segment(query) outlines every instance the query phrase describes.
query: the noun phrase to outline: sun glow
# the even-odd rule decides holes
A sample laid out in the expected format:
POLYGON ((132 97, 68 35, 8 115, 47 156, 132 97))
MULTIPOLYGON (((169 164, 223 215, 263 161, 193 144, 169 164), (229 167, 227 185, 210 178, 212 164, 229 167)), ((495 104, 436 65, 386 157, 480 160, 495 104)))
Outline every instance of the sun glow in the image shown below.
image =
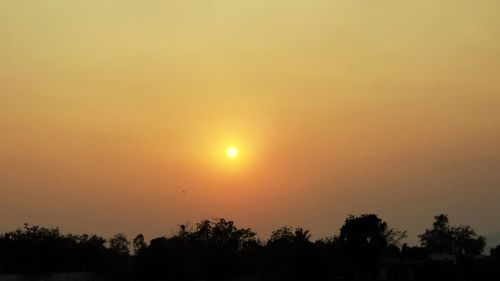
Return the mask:
POLYGON ((238 153, 238 149, 233 146, 231 146, 227 148, 226 153, 229 158, 233 158, 237 157, 238 153))

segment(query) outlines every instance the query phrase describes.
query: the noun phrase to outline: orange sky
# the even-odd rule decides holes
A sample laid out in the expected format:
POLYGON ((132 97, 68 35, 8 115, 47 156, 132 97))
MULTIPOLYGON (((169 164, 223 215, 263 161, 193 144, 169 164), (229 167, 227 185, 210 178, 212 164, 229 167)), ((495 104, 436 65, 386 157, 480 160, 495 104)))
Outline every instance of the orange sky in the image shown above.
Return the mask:
POLYGON ((3 1, 0 6, 0 214, 0 231, 11 230, 25 222, 60 227, 65 231, 107 234, 144 232, 149 238, 171 232, 177 224, 219 217, 235 220, 240 226, 255 228, 265 239, 270 231, 286 224, 311 228, 315 239, 336 233, 346 215, 376 212, 396 228, 408 230, 412 241, 431 224, 433 215, 443 212, 449 214, 453 223, 471 224, 481 233, 500 231, 500 50, 500 2, 491 0, 461 1, 281 1, 3 1), (239 147, 240 155, 231 161, 224 153, 228 145, 239 147))

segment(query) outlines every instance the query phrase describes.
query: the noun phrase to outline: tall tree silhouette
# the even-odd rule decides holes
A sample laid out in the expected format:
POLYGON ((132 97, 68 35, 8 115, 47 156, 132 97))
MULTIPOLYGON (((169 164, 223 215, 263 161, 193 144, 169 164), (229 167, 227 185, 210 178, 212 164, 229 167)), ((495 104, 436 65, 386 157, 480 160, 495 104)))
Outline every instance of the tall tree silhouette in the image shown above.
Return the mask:
POLYGON ((132 243, 134 254, 137 255, 144 249, 147 245, 144 239, 144 237, 142 233, 140 233, 134 238, 132 243))
POLYGON ((109 240, 110 248, 113 251, 120 254, 128 255, 130 250, 129 248, 130 244, 125 234, 121 233, 119 233, 115 235, 109 240))
POLYGON ((344 262, 350 262, 361 267, 361 269, 366 271, 372 275, 372 279, 376 277, 377 271, 377 261, 384 249, 392 243, 396 243, 405 237, 406 233, 389 228, 387 223, 374 214, 365 214, 356 217, 352 215, 348 216, 340 230, 340 235, 335 238, 335 247, 346 260, 344 262))
POLYGON ((481 254, 485 246, 485 237, 476 234, 474 230, 469 226, 450 226, 448 216, 443 214, 434 217, 433 229, 426 229, 424 233, 418 236, 422 246, 427 249, 429 253, 446 254, 452 254, 460 256, 472 256, 481 254))

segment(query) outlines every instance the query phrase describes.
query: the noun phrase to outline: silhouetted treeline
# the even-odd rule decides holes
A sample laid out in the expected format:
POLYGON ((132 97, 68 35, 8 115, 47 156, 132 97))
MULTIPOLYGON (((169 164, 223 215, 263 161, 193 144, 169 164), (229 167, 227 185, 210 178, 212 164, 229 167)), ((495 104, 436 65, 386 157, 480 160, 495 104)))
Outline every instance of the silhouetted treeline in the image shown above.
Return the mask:
POLYGON ((97 272, 106 276, 107 280, 237 280, 244 277, 248 280, 500 280, 500 245, 491 250, 491 255, 483 255, 485 239, 468 226, 451 226, 446 215, 435 216, 433 226, 419 235, 420 245, 411 247, 401 243, 406 236, 406 232, 390 228, 388 224, 375 214, 347 217, 338 234, 331 237, 313 241, 309 230, 285 226, 273 231, 270 238, 264 242, 258 239, 256 233, 249 228, 238 228, 233 222, 222 219, 201 221, 191 228, 182 224, 174 234, 152 239, 148 244, 141 233, 131 241, 123 234, 119 233, 107 240, 100 236, 87 234, 80 235, 62 234, 58 228, 48 228, 26 225, 22 228, 0 235, 0 274, 17 273, 33 275, 55 272, 97 272))

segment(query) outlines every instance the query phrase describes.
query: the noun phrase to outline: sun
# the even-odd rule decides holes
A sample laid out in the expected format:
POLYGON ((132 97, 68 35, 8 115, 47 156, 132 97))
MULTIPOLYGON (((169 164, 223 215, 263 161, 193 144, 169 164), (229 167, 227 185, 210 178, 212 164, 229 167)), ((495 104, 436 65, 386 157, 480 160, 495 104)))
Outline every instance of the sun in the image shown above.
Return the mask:
POLYGON ((238 149, 236 147, 232 146, 231 146, 227 148, 226 153, 229 158, 234 158, 238 156, 238 149))

